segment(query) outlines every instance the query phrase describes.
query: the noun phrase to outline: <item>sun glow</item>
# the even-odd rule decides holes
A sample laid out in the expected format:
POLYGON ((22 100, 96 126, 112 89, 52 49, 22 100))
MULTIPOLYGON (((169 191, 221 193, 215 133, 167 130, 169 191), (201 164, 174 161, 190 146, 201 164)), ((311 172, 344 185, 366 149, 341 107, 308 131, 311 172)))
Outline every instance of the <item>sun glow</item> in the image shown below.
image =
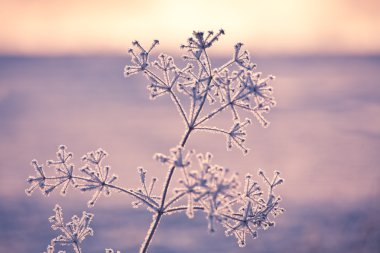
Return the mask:
POLYGON ((177 1, 173 0, 153 1, 122 1, 118 0, 110 2, 102 1, 29 1, 15 0, 1 2, 0 15, 3 24, 0 30, 0 54, 78 54, 110 52, 120 53, 125 51, 131 40, 138 38, 143 42, 150 43, 151 39, 160 38, 169 50, 177 47, 192 30, 215 30, 223 27, 230 36, 221 42, 220 53, 235 43, 234 38, 239 38, 248 46, 263 53, 332 53, 380 53, 380 31, 375 26, 379 23, 380 19, 376 12, 380 5, 377 1, 370 0, 364 1, 358 8, 353 1, 334 0, 321 2, 316 0, 260 1, 237 0, 233 1, 177 1))

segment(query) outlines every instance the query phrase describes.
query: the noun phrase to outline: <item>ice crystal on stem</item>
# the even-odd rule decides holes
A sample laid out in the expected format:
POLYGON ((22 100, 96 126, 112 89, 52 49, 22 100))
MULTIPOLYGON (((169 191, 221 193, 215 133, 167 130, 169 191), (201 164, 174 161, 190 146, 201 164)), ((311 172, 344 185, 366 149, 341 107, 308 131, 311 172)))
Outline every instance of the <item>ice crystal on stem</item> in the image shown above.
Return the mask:
MULTIPOLYGON (((136 189, 130 189, 117 185, 117 176, 110 172, 110 166, 102 165, 108 153, 101 149, 86 154, 81 161, 85 164, 77 171, 71 161, 73 157, 72 153, 68 152, 66 146, 60 146, 57 155, 57 160, 49 160, 46 165, 56 171, 55 175, 46 174, 43 167, 35 159, 31 162, 37 175, 28 178, 29 187, 25 192, 30 195, 38 187, 46 196, 60 187, 63 195, 71 185, 83 192, 94 192, 87 205, 92 208, 101 195, 109 195, 112 191, 128 195, 133 198, 132 207, 146 207, 152 214, 152 222, 141 245, 140 252, 147 253, 162 218, 167 215, 184 212, 188 218, 194 218, 196 211, 204 213, 208 221, 208 228, 210 232, 216 231, 218 225, 225 228, 225 234, 235 236, 239 246, 246 246, 247 237, 257 238, 259 229, 267 229, 274 226, 273 218, 284 211, 280 206, 280 198, 274 191, 284 181, 279 176, 279 172, 275 172, 273 179, 269 179, 262 171, 258 172, 266 187, 260 186, 250 174, 246 175, 244 186, 240 183, 238 174, 224 166, 213 164, 211 153, 197 155, 199 167, 194 162, 194 151, 185 147, 191 135, 200 131, 222 135, 226 138, 227 150, 235 147, 247 154, 246 140, 251 119, 242 120, 241 115, 252 115, 264 128, 270 124, 265 116, 276 104, 271 83, 275 76, 262 77, 242 43, 237 43, 233 49, 232 58, 220 66, 214 66, 208 52, 224 34, 224 30, 220 30, 216 33, 196 31, 181 47, 185 53, 182 58, 185 62, 184 67, 178 67, 171 56, 162 53, 155 59, 151 60, 153 50, 160 43, 155 39, 149 48, 144 47, 136 40, 128 51, 132 62, 123 69, 126 77, 137 74, 143 74, 148 80, 147 86, 151 99, 168 96, 176 107, 185 127, 183 136, 177 145, 168 154, 156 153, 153 158, 167 168, 167 175, 163 181, 162 189, 157 191, 157 178, 148 179, 146 169, 138 168, 140 187, 136 189), (212 124, 212 119, 226 113, 232 115, 230 127, 225 129, 212 124), (179 187, 172 189, 173 176, 180 173, 179 187)), ((87 235, 93 235, 89 225, 93 216, 85 211, 81 219, 75 215, 70 223, 63 224, 62 210, 58 205, 55 209, 56 215, 50 218, 53 229, 60 229, 63 233, 52 241, 54 243, 73 245, 76 252, 80 252, 79 243, 83 241, 87 235)), ((50 253, 54 250, 52 245, 46 249, 50 253)), ((116 253, 111 249, 106 249, 106 253, 116 253)))

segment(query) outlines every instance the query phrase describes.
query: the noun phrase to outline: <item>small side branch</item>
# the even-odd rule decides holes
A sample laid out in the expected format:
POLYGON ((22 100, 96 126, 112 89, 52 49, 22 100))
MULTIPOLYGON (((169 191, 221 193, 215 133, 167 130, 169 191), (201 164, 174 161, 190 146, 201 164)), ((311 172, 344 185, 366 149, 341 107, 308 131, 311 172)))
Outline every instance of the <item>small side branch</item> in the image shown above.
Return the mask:
POLYGON ((230 133, 222 129, 211 127, 195 127, 194 130, 198 130, 205 131, 209 132, 216 133, 224 134, 228 136, 230 135, 230 133))
POLYGON ((149 207, 156 211, 158 211, 158 206, 154 204, 151 203, 144 198, 142 197, 138 194, 130 190, 126 189, 113 185, 107 185, 108 187, 119 191, 130 195, 135 198, 147 205, 149 207))
POLYGON ((230 103, 229 103, 222 105, 222 106, 217 109, 216 109, 207 115, 203 117, 197 122, 194 125, 194 127, 196 127, 209 120, 214 117, 218 114, 224 110, 229 106, 230 106, 230 103))
MULTIPOLYGON (((175 212, 186 211, 188 208, 185 206, 180 206, 182 207, 177 207, 171 208, 165 211, 164 214, 169 214, 175 212)), ((194 206, 193 209, 196 210, 200 211, 204 210, 204 207, 198 206, 194 206)))
POLYGON ((187 194, 187 192, 183 192, 179 194, 174 197, 165 204, 164 209, 165 211, 168 207, 172 206, 170 205, 172 204, 180 199, 187 194))
POLYGON ((173 101, 180 113, 180 114, 185 122, 187 126, 188 127, 189 127, 189 123, 190 124, 188 119, 184 110, 184 108, 176 94, 171 90, 170 91, 171 97, 173 101))

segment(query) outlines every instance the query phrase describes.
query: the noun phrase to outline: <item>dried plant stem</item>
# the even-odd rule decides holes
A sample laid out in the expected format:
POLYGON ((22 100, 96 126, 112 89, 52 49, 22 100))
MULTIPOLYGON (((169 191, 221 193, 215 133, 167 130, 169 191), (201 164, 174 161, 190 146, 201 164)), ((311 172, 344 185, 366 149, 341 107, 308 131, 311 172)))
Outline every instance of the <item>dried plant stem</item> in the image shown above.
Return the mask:
MULTIPOLYGON (((148 248, 156 230, 158 226, 160 220, 162 216, 165 212, 165 202, 168 190, 175 170, 175 166, 172 166, 168 172, 168 175, 164 184, 164 187, 161 199, 161 203, 160 207, 157 211, 156 215, 153 216, 153 220, 148 231, 144 241, 140 249, 140 253, 144 253, 147 252, 148 248)), ((207 83, 207 87, 205 93, 206 93, 203 97, 199 106, 195 114, 192 119, 191 118, 189 123, 185 114, 183 108, 175 94, 172 91, 171 94, 175 103, 179 109, 187 124, 187 130, 185 134, 180 142, 180 147, 184 147, 191 133, 194 129, 197 120, 202 110, 206 100, 209 89, 213 77, 214 76, 210 75, 207 83)))
POLYGON ((74 244, 75 249, 77 253, 82 253, 81 249, 78 244, 74 244))
POLYGON ((147 233, 147 235, 144 242, 143 243, 140 249, 140 253, 144 253, 147 252, 149 246, 155 232, 158 226, 158 224, 162 216, 162 213, 157 213, 157 214, 153 216, 153 221, 147 233))
MULTIPOLYGON (((185 212, 188 218, 194 218, 194 211, 202 211, 207 214, 209 232, 215 231, 215 223, 220 223, 226 230, 226 235, 234 235, 240 247, 246 246, 246 234, 257 239, 257 230, 271 228, 274 224, 268 215, 276 216, 284 211, 283 208, 278 207, 281 198, 275 195, 273 189, 284 182, 279 176, 279 172, 275 172, 274 179, 269 179, 260 169, 259 174, 269 189, 266 197, 257 182, 253 179, 251 174, 246 175, 243 193, 238 189, 240 184, 236 173, 230 174, 228 168, 211 163, 212 153, 197 154, 200 170, 193 170, 192 160, 193 150, 184 155, 185 146, 192 132, 204 131, 221 134, 227 136, 227 150, 234 145, 246 154, 249 150, 243 145, 246 138, 246 126, 251 123, 250 119, 240 120, 239 111, 251 112, 264 128, 269 124, 262 114, 267 112, 276 104, 272 95, 273 88, 267 83, 275 77, 261 78, 261 72, 254 72, 255 65, 251 62, 248 51, 241 52, 242 43, 235 44, 234 58, 218 68, 213 69, 211 60, 206 51, 225 32, 221 29, 216 35, 211 30, 206 34, 202 32, 195 32, 181 48, 188 51, 182 58, 189 63, 183 68, 177 67, 172 57, 161 53, 156 61, 149 61, 150 52, 159 42, 155 40, 149 50, 145 50, 138 41, 131 42, 134 47, 128 50, 133 64, 125 67, 125 76, 141 73, 149 80, 148 88, 152 99, 165 95, 169 95, 185 125, 185 131, 178 145, 170 150, 170 156, 158 152, 153 156, 158 162, 167 165, 167 174, 160 194, 153 191, 157 178, 152 178, 150 183, 147 182, 146 171, 141 167, 137 168, 140 178, 141 188, 128 189, 114 183, 119 177, 110 173, 110 166, 103 165, 103 160, 108 155, 102 148, 86 154, 81 158, 85 165, 80 169, 81 175, 74 173, 74 166, 71 162, 73 155, 64 144, 60 146, 56 155, 57 160, 48 160, 46 166, 55 170, 56 176, 47 176, 42 166, 34 159, 31 164, 37 175, 28 177, 27 182, 31 185, 25 191, 29 195, 38 188, 46 195, 61 187, 61 194, 65 195, 70 185, 84 192, 94 192, 87 205, 92 208, 101 195, 109 196, 114 191, 129 195, 135 199, 133 207, 144 206, 152 213, 152 221, 140 248, 140 253, 147 252, 163 216, 178 212, 185 212), (233 118, 233 126, 228 130, 211 125, 205 125, 208 121, 227 110, 231 110, 233 118), (171 196, 169 192, 177 167, 184 177, 178 181, 182 188, 176 188, 171 196), (176 201, 183 201, 187 196, 187 205, 175 205, 176 201), (183 101, 186 97, 190 100, 183 101)), ((58 204, 54 209, 55 215, 49 218, 53 230, 59 230, 62 234, 55 238, 47 248, 47 252, 54 252, 54 244, 71 245, 76 253, 81 253, 80 243, 88 236, 94 234, 90 225, 94 215, 83 211, 82 217, 74 215, 69 223, 64 223, 62 208, 58 204)), ((106 252, 113 253, 113 249, 107 249, 106 252)))
MULTIPOLYGON (((161 202, 160 208, 158 209, 156 214, 153 216, 153 220, 148 231, 147 232, 145 239, 141 246, 140 251, 140 253, 144 253, 147 252, 149 246, 162 216, 165 212, 165 202, 167 194, 170 184, 172 178, 175 170, 175 166, 173 166, 168 170, 168 175, 164 184, 164 188, 162 193, 161 202)), ((189 127, 180 143, 181 147, 184 147, 193 129, 189 127)))

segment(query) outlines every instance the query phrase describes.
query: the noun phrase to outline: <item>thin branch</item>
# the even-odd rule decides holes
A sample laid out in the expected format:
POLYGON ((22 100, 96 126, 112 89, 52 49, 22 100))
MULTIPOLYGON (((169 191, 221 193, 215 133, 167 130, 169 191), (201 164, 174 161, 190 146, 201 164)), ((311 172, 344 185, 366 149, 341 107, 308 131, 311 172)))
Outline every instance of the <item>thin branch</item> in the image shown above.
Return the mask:
POLYGON ((196 127, 203 123, 204 122, 212 118, 218 114, 218 113, 223 111, 225 109, 231 104, 229 103, 227 103, 225 104, 217 109, 216 109, 207 115, 202 118, 197 122, 194 125, 194 127, 196 127))
MULTIPOLYGON (((168 190, 173 174, 174 174, 175 166, 173 166, 169 169, 167 177, 165 181, 161 199, 161 203, 159 208, 154 210, 156 210, 157 214, 153 218, 153 220, 148 231, 145 239, 140 249, 140 253, 144 253, 147 252, 148 248, 162 216, 164 212, 164 210, 165 202, 168 190)), ((193 130, 189 128, 183 138, 181 142, 181 146, 184 147, 192 131, 193 130)))
POLYGON ((169 202, 165 204, 164 209, 164 213, 166 209, 172 204, 187 194, 187 192, 185 191, 181 193, 172 198, 172 199, 168 201, 169 202))
POLYGON ((230 60, 230 61, 226 63, 217 69, 218 72, 220 72, 224 69, 229 67, 231 65, 235 63, 235 60, 230 60))
POLYGON ((190 124, 191 127, 194 127, 195 125, 195 123, 200 113, 201 112, 205 102, 207 98, 207 95, 209 91, 209 87, 212 80, 212 76, 209 76, 209 79, 206 87, 205 94, 204 94, 200 105, 199 106, 199 107, 196 112, 193 119, 192 118, 192 122, 190 124))
POLYGON ((203 50, 207 63, 208 69, 209 71, 208 72, 209 76, 211 76, 211 72, 212 72, 210 60, 205 49, 203 50))
POLYGON ((167 84, 166 82, 165 82, 159 77, 151 71, 148 69, 146 69, 146 73, 152 76, 158 80, 159 82, 165 86, 171 95, 172 98, 174 103, 179 110, 181 115, 185 121, 187 125, 188 126, 189 126, 189 122, 185 112, 184 111, 183 107, 178 98, 172 90, 172 86, 174 85, 169 85, 169 79, 167 84))
POLYGON ((194 130, 198 130, 205 131, 213 132, 223 134, 230 135, 230 133, 222 129, 210 127, 195 127, 194 130))
POLYGON ((177 107, 178 108, 183 119, 185 120, 187 127, 189 127, 189 122, 185 112, 182 105, 179 100, 179 99, 172 90, 171 88, 169 91, 173 100, 174 103, 177 107))
POLYGON ((167 87, 168 85, 158 76, 147 68, 146 67, 145 72, 147 75, 151 75, 153 77, 162 84, 167 87))
MULTIPOLYGON (((183 206, 181 207, 177 207, 171 208, 165 211, 164 214, 168 214, 174 212, 183 211, 187 210, 187 207, 183 206)), ((204 210, 204 207, 198 206, 194 206, 193 209, 196 210, 204 210)))
POLYGON ((148 201, 140 196, 134 192, 130 190, 125 189, 117 186, 113 185, 106 184, 107 187, 118 190, 121 192, 131 195, 131 196, 136 198, 144 203, 154 210, 157 211, 158 211, 158 206, 156 206, 152 204, 148 201))

